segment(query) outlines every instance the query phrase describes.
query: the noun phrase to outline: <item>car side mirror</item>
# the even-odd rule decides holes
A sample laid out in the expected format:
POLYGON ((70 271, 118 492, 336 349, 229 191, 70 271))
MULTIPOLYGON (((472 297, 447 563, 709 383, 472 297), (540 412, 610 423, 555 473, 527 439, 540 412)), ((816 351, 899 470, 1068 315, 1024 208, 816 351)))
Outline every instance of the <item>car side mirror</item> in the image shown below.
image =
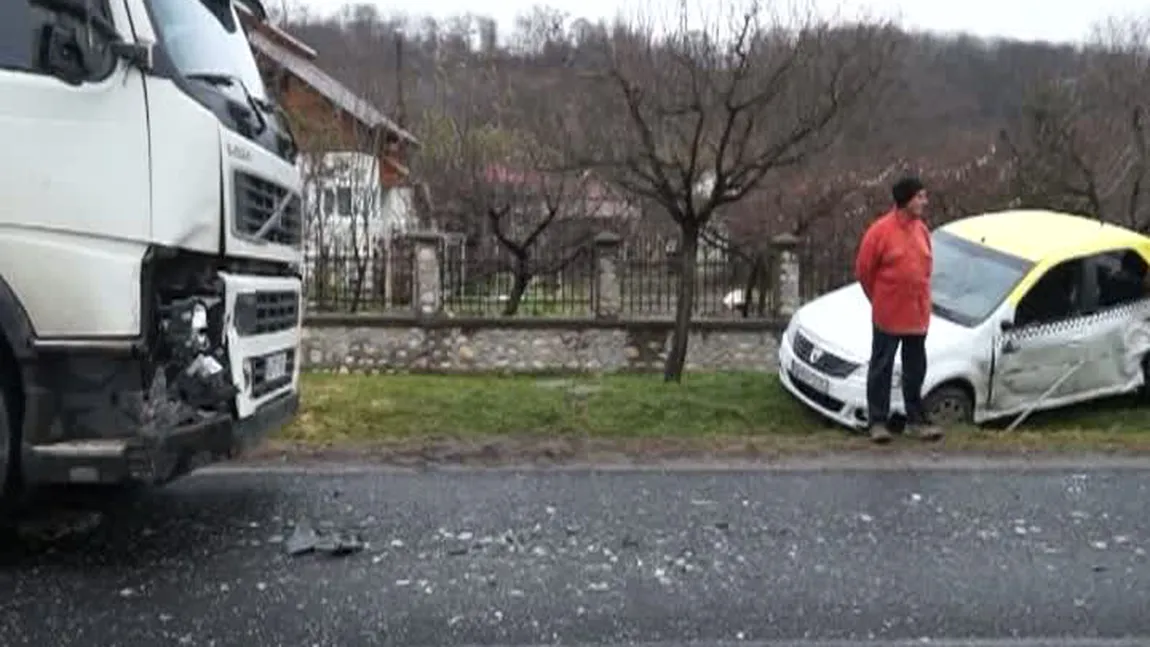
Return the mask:
POLYGON ((1003 333, 1013 329, 1015 326, 1013 321, 1004 319, 1000 321, 1000 329, 1003 333))

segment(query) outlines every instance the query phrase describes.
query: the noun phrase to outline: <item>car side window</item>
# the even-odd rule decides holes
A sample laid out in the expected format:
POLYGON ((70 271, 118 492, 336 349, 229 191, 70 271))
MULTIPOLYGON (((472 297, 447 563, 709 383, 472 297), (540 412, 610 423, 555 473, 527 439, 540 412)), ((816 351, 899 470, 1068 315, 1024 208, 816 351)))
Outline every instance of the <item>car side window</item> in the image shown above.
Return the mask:
POLYGON ((110 26, 112 20, 107 0, 99 0, 89 3, 42 3, 35 0, 2 0, 0 4, 0 69, 4 69, 55 76, 74 83, 103 80, 114 70, 118 62, 106 35, 91 26, 83 13, 89 6, 95 11, 94 18, 110 26))
POLYGON ((1147 297, 1147 280, 1148 264, 1142 255, 1135 250, 1126 248, 1115 250, 1093 256, 1088 259, 1088 277, 1097 296, 1097 309, 1105 309, 1119 307, 1147 297))
POLYGON ((1018 304, 1014 321, 1015 327, 1031 326, 1060 321, 1082 315, 1084 264, 1083 259, 1071 259, 1050 268, 1028 291, 1018 304))

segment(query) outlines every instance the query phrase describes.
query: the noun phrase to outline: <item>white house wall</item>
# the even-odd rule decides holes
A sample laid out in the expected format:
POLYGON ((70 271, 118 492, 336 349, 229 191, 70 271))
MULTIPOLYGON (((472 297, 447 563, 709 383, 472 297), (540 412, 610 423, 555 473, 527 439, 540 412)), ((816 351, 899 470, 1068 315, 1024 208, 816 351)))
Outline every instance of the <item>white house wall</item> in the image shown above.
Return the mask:
POLYGON ((325 246, 334 247, 350 254, 353 243, 365 252, 371 242, 409 230, 415 221, 413 189, 409 187, 384 188, 379 178, 378 160, 371 155, 355 152, 330 152, 323 155, 320 162, 321 168, 312 170, 307 156, 301 156, 299 164, 305 183, 305 193, 312 230, 305 246, 305 252, 313 256, 320 253, 316 232, 321 231, 325 246), (351 212, 340 212, 339 195, 340 190, 351 191, 351 212), (328 192, 332 195, 334 212, 323 213, 323 195, 328 192))

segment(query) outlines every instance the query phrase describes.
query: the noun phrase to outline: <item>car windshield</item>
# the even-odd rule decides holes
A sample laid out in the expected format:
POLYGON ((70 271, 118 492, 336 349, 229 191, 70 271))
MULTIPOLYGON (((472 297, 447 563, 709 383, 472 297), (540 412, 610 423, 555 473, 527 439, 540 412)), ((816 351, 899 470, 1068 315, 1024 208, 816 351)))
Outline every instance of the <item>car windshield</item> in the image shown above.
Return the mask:
POLYGON ((936 230, 932 235, 934 263, 931 281, 933 312, 937 315, 964 326, 973 326, 983 321, 999 305, 1009 292, 1023 277, 1032 265, 1029 261, 982 246, 941 230, 936 230))
POLYGON ((244 31, 229 0, 151 0, 151 8, 166 48, 179 72, 185 76, 201 75, 224 76, 240 80, 255 99, 268 100, 267 94, 244 31))

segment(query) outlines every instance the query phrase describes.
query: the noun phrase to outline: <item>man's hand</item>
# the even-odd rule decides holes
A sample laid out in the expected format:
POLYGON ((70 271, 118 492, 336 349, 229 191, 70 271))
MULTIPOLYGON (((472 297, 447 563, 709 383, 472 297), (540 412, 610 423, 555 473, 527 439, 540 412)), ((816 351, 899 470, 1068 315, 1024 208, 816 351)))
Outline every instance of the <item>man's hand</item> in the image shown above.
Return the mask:
POLYGON ((880 242, 872 224, 865 233, 861 242, 855 263, 855 274, 869 302, 871 297, 874 273, 877 269, 880 259, 880 242))

